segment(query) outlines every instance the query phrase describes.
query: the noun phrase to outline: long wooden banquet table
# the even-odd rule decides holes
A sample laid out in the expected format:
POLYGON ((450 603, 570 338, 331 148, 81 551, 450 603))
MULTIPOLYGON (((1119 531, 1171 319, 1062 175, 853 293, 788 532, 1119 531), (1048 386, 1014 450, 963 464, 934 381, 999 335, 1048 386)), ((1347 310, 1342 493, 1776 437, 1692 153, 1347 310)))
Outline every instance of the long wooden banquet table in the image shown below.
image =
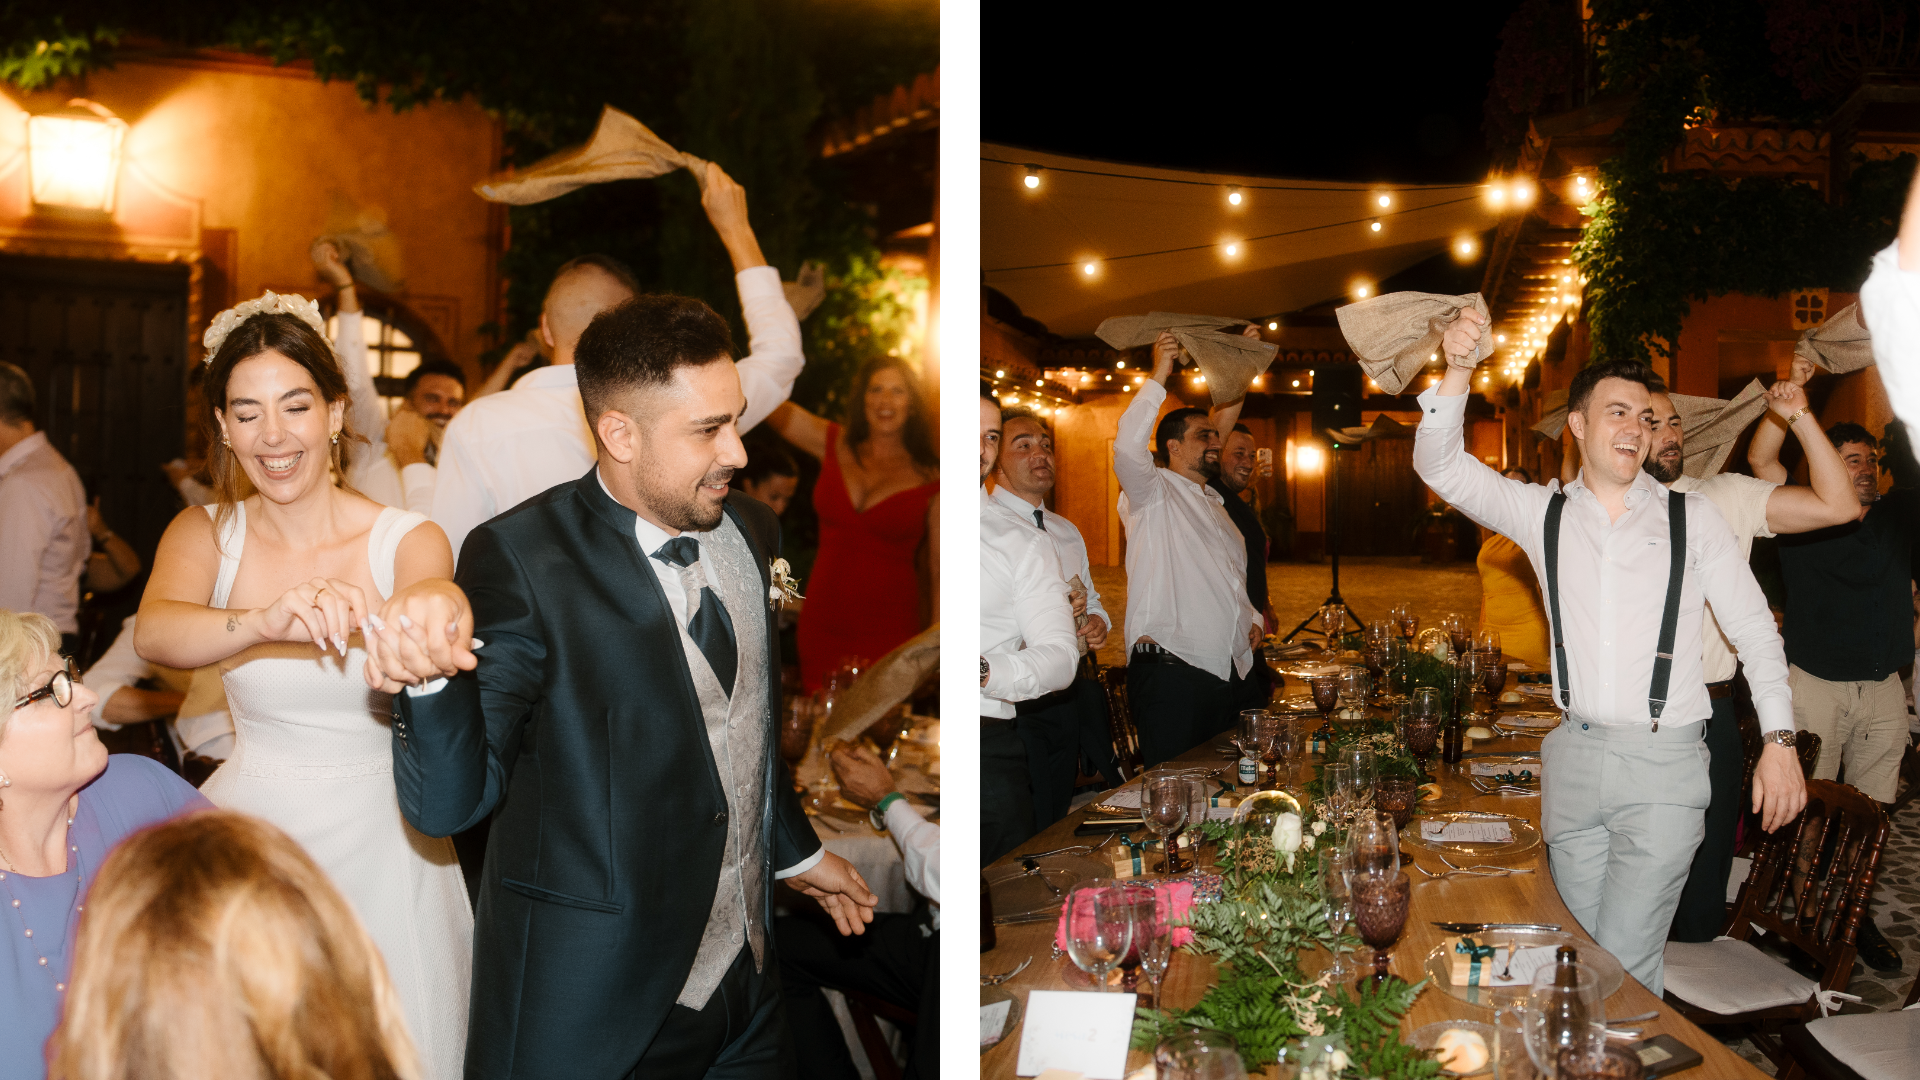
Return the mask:
MULTIPOLYGON (((1494 877, 1459 876, 1433 880, 1407 865, 1413 884, 1410 913, 1401 938, 1392 951, 1393 974, 1412 983, 1424 978, 1422 959, 1447 936, 1433 921, 1469 921, 1555 923, 1582 940, 1592 941, 1567 910, 1552 882, 1544 842, 1534 853, 1500 861, 1500 866, 1533 866, 1533 873, 1494 877)), ((1702 1064, 1677 1075, 1689 1080, 1760 1079, 1766 1075, 1676 1012, 1628 974, 1621 988, 1604 1003, 1608 1017, 1626 1017, 1659 1010, 1656 1020, 1628 1025, 1642 1029, 1644 1038, 1668 1033, 1703 1056, 1702 1064)), ((981 955, 982 975, 1010 971, 1030 955, 1034 961, 1018 976, 1000 985, 1019 1000, 1023 1018, 1028 991, 1085 989, 1084 975, 1075 986, 1067 981, 1070 958, 1051 959, 1056 920, 996 926, 996 948, 981 955)), ((1540 826, 1540 797, 1483 795, 1470 785, 1464 765, 1442 765, 1437 749, 1429 764, 1441 787, 1446 809, 1493 811, 1525 818, 1540 826)), ((1214 979, 1212 958, 1181 950, 1176 953, 1162 985, 1162 1004, 1173 1009, 1194 1006, 1214 979)), ((1428 986, 1403 1020, 1402 1035, 1431 1022, 1458 1019, 1492 1022, 1492 1010, 1463 1003, 1438 987, 1428 986)), ((1088 816, 1082 808, 992 865, 1017 862, 1025 855, 1077 844, 1100 844, 1101 837, 1075 837, 1073 832, 1088 816)), ((1022 1031, 1018 1027, 981 1056, 982 1080, 1013 1080, 1022 1031)), ((1476 741, 1471 753, 1537 753, 1540 739, 1515 737, 1476 741)), ((1217 737, 1183 754, 1177 761, 1214 767, 1227 764, 1214 747, 1217 737)), ((1402 859, 1439 873, 1448 869, 1433 852, 1403 844, 1402 859)), ((1133 1049, 1128 1058, 1128 1073, 1152 1063, 1151 1051, 1133 1049)), ((1354 960, 1370 964, 1371 951, 1363 949, 1354 960)))

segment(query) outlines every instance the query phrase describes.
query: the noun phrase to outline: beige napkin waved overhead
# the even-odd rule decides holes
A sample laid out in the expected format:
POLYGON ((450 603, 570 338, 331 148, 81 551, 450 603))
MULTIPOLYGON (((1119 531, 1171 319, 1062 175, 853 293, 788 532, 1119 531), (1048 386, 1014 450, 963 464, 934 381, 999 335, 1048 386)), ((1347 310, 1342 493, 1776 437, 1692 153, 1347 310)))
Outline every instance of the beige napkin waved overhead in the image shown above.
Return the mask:
POLYGON ((1820 325, 1804 332, 1794 349, 1795 353, 1831 373, 1842 374, 1870 366, 1874 363, 1869 332, 1859 318, 1859 306, 1857 302, 1843 309, 1820 325))
POLYGON ((1341 331, 1369 376, 1387 393, 1398 394, 1413 382, 1418 373, 1440 353, 1442 334, 1463 309, 1471 307, 1486 321, 1473 358, 1476 363, 1492 355, 1491 328, 1487 305, 1479 292, 1457 296, 1406 291, 1383 294, 1336 309, 1341 331))
POLYGON ((939 667, 939 627, 937 623, 894 649, 857 678, 850 688, 834 702, 830 730, 823 733, 822 745, 830 745, 833 740, 853 741, 890 710, 907 700, 926 677, 939 667))
MULTIPOLYGON (((1756 378, 1732 400, 1676 394, 1669 395, 1682 421, 1684 474, 1698 478, 1709 477, 1721 472, 1739 435, 1766 411, 1766 389, 1756 378)), ((1550 440, 1558 440, 1565 428, 1567 411, 1565 390, 1549 392, 1547 403, 1552 406, 1556 394, 1559 400, 1531 430, 1550 440)))
POLYGON ((1153 312, 1142 316, 1115 316, 1102 321, 1095 334, 1112 348, 1127 349, 1152 345, 1161 331, 1171 332, 1204 375, 1215 406, 1230 404, 1244 398, 1254 378, 1267 370, 1277 353, 1277 345, 1254 338, 1221 332, 1220 327, 1244 325, 1247 320, 1198 315, 1153 312))
POLYGON ((803 321, 825 300, 826 292, 824 270, 818 263, 809 261, 801 265, 797 281, 792 282, 782 281, 783 293, 797 319, 803 321))
POLYGON ((675 150, 635 118, 609 105, 605 106, 589 143, 551 155, 525 170, 503 174, 475 185, 474 189, 483 199, 515 205, 539 204, 588 185, 626 179, 642 179, 660 176, 679 168, 687 168, 698 179, 702 178, 704 159, 675 150))
POLYGON ((385 211, 378 207, 363 207, 336 192, 322 235, 314 240, 311 247, 315 248, 324 243, 332 244, 356 281, 380 292, 394 295, 405 288, 403 260, 398 239, 390 230, 385 211))

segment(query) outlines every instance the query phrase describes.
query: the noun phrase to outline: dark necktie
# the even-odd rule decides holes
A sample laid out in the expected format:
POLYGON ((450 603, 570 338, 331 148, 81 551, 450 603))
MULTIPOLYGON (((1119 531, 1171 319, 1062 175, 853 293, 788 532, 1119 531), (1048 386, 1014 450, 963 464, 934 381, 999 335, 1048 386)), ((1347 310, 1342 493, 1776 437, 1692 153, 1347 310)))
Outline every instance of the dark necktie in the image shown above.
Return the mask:
POLYGON ((731 696, 737 669, 737 648, 724 605, 707 580, 697 541, 682 535, 667 541, 652 557, 678 569, 689 603, 693 606, 687 630, 690 636, 706 658, 723 689, 731 696))
POLYGON ((1043 531, 1046 529, 1044 522, 1043 509, 1037 508, 1033 511, 1033 516, 1036 523, 1037 527, 1043 531))

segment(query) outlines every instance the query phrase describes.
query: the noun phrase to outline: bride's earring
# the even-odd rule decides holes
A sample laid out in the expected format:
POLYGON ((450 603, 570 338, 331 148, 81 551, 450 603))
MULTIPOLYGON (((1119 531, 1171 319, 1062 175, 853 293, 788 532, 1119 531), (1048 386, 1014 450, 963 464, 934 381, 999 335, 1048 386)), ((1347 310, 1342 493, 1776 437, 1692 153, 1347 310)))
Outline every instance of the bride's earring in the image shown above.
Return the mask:
POLYGON ((333 431, 330 442, 337 447, 340 436, 340 431, 333 431))

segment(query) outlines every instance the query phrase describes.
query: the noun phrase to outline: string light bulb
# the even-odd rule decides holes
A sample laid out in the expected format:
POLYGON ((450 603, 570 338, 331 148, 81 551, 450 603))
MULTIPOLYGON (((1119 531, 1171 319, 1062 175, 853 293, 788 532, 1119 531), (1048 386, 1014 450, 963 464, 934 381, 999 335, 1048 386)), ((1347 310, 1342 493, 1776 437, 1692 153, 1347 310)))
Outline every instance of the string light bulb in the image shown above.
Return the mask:
POLYGON ((1236 187, 1232 187, 1228 189, 1227 200, 1230 205, 1237 206, 1242 204, 1244 197, 1240 188, 1236 187))
POLYGON ((1367 297, 1370 293, 1370 288, 1366 285, 1358 285, 1355 290, 1356 297, 1363 299, 1367 297))
POLYGON ((1486 197, 1491 205, 1497 208, 1504 205, 1506 192, 1504 188, 1498 183, 1494 183, 1489 186, 1486 197))
POLYGON ((1270 331, 1277 331, 1279 327, 1277 320, 1273 321, 1269 321, 1266 328, 1270 331))
POLYGON ((1531 202, 1533 193, 1531 184, 1524 180, 1514 181, 1512 188, 1512 195, 1515 205, 1524 206, 1531 202))
POLYGON ((1007 377, 1004 369, 997 369, 994 376, 998 379, 1007 377))
POLYGON ((1371 222, 1369 226, 1370 231, 1377 233, 1382 230, 1382 223, 1376 219, 1371 222))
POLYGON ((1039 167, 1030 164, 1026 169, 1025 175, 1023 180, 1025 187, 1031 190, 1037 189, 1040 185, 1039 167))
POLYGON ((1377 205, 1383 209, 1388 208, 1391 204, 1391 196, 1387 194, 1382 194, 1377 197, 1377 205))
POLYGON ((1236 243, 1228 243, 1224 249, 1225 253, 1228 257, 1233 257, 1237 256, 1240 246, 1236 243))
POLYGON ((1096 264, 1090 261, 1082 265, 1082 268, 1085 275, 1090 276, 1094 275, 1096 271, 1096 264))

